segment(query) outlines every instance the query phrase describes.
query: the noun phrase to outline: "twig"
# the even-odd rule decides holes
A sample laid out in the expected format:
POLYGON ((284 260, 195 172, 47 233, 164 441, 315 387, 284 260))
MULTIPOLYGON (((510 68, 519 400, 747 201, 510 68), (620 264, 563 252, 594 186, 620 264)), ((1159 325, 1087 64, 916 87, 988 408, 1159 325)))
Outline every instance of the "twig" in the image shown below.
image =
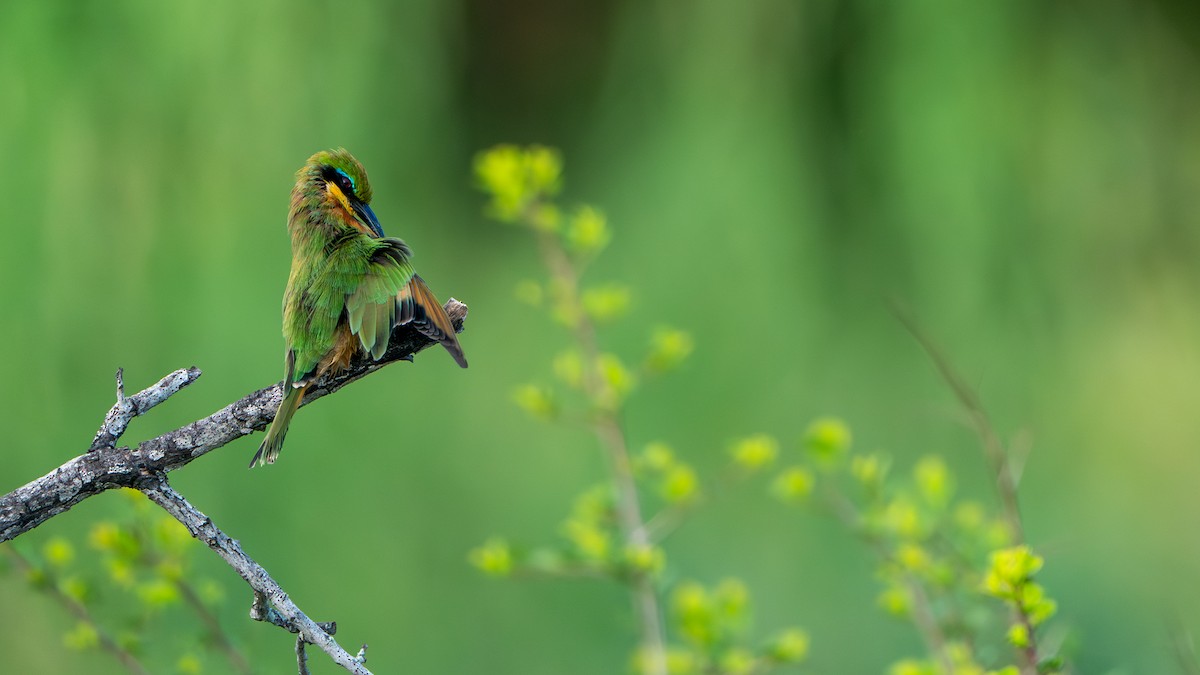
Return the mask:
POLYGON ((196 613, 209 630, 211 636, 219 648, 226 656, 232 666, 240 673, 248 674, 253 671, 244 656, 232 643, 221 626, 217 618, 204 604, 196 592, 186 580, 179 578, 175 582, 176 587, 180 592, 185 601, 196 613))
MULTIPOLYGON (((596 406, 594 425, 595 433, 607 452, 617 493, 617 515, 627 544, 636 547, 649 546, 650 539, 644 523, 625 436, 615 410, 602 406, 596 406)), ((573 306, 575 335, 582 351, 585 365, 582 376, 583 388, 593 404, 603 397, 603 385, 597 373, 600 355, 595 336, 595 329, 581 306, 578 284, 579 274, 558 240, 548 233, 542 232, 538 240, 543 258, 552 275, 561 282, 573 306)), ((665 640, 657 594, 648 575, 638 572, 633 578, 634 602, 641 621, 643 646, 648 654, 648 674, 653 675, 667 675, 665 640)))
MULTIPOLYGON (((936 345, 920 328, 912 317, 897 304, 892 304, 893 313, 934 364, 942 378, 969 416, 971 424, 981 441, 985 458, 990 466, 1004 514, 1015 544, 1025 542, 1023 525, 1018 502, 1018 473, 978 395, 966 382, 936 345)), ((1017 650, 1022 660, 1020 668, 1022 675, 1036 675, 1039 671, 1038 647, 1031 619, 1018 602, 1015 611, 1016 620, 1024 628, 1027 639, 1026 645, 1017 650)), ((1023 466, 1025 457, 1020 459, 1023 466)))
POLYGON ((931 360, 941 376, 970 417, 972 426, 981 440, 985 457, 995 478, 997 490, 1006 519, 1011 529, 1015 543, 1024 542, 1024 535, 1018 500, 1016 478, 1005 448, 977 394, 957 372, 949 361, 931 340, 920 328, 912 317, 894 302, 892 308, 895 316, 913 337, 931 360))
MULTIPOLYGON (((127 670, 138 675, 149 675, 149 672, 134 655, 122 646, 97 623, 86 606, 60 589, 51 579, 47 586, 48 592, 78 620, 91 628, 96 634, 100 647, 118 659, 127 670)), ((3 548, 25 575, 34 571, 33 565, 12 545, 3 548)))
MULTIPOLYGON (((913 604, 912 611, 913 621, 928 650, 938 662, 941 671, 948 675, 953 675, 956 669, 947 652, 947 639, 945 633, 934 612, 932 603, 920 581, 907 571, 902 570, 900 575, 906 590, 913 604)), ((855 533, 869 546, 884 563, 894 563, 894 557, 884 541, 874 534, 861 528, 861 517, 855 505, 841 492, 828 488, 824 494, 826 503, 837 519, 850 530, 855 533)))
POLYGON ((298 675, 309 675, 307 664, 306 641, 299 635, 296 640, 295 651, 297 658, 298 675))
POLYGON ((255 601, 251 608, 266 606, 268 610, 275 610, 281 618, 283 627, 298 634, 304 641, 317 646, 327 653, 336 664, 357 675, 371 675, 363 663, 341 648, 324 626, 315 622, 300 610, 267 571, 247 555, 238 543, 216 527, 212 520, 196 509, 167 483, 165 476, 157 474, 148 474, 135 486, 155 503, 187 527, 192 536, 204 543, 230 565, 251 587, 255 593, 255 601))
POLYGON ((116 371, 117 401, 107 414, 90 447, 89 452, 107 448, 113 448, 133 418, 145 413, 199 378, 201 371, 194 367, 174 371, 152 386, 130 397, 124 395, 123 368, 116 371))
MULTIPOLYGON (((94 495, 112 488, 131 487, 146 473, 162 474, 183 467, 195 459, 230 442, 264 428, 271 422, 281 399, 281 387, 277 384, 252 393, 205 418, 129 448, 104 448, 78 456, 42 477, 0 497, 0 543, 12 539, 94 495)), ((323 378, 310 386, 302 405, 307 404, 396 361, 411 360, 414 354, 435 343, 407 324, 394 331, 389 349, 378 362, 362 357, 336 376, 323 378)), ((446 304, 446 310, 457 330, 461 330, 467 311, 467 306, 451 298, 446 304)), ((143 412, 147 409, 139 404, 134 410, 143 412)), ((166 392, 158 402, 171 394, 166 392)), ((170 380, 174 373, 163 380, 170 380)))

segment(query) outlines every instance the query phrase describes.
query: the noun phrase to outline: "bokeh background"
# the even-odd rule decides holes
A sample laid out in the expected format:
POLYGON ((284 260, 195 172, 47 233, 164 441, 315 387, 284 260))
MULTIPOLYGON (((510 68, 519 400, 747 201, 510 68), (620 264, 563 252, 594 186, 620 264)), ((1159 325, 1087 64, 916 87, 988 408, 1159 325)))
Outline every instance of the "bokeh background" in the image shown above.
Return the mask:
MULTIPOLYGON (((1030 542, 1048 559, 1042 578, 1058 602, 1079 673, 1171 673, 1173 628, 1200 629, 1200 447, 1200 11, 1190 2, 1012 0, 1004 3, 722 0, 562 3, 549 0, 361 2, 9 2, 0 3, 0 309, 0 423, 5 431, 0 490, 9 491, 84 450, 111 402, 117 365, 135 391, 175 368, 196 364, 206 373, 198 383, 131 427, 129 443, 177 427, 282 377, 279 303, 290 258, 283 222, 293 173, 314 150, 345 145, 369 167, 383 226, 414 246, 420 270, 437 293, 468 302, 467 372, 432 350, 301 411, 280 465, 247 472, 257 436, 228 446, 172 476, 173 484, 265 564, 312 617, 338 620, 342 644, 370 643, 375 672, 601 675, 625 671, 636 632, 626 596, 614 585, 584 582, 495 582, 469 568, 465 553, 493 532, 530 544, 552 540, 574 494, 604 477, 604 459, 587 433, 528 421, 509 401, 514 384, 550 377, 548 358, 567 339, 545 316, 514 299, 514 284, 539 273, 536 251, 521 233, 485 220, 469 171, 474 153, 497 142, 549 143, 566 156, 566 203, 593 202, 606 211, 616 238, 589 278, 629 282, 636 290, 632 317, 601 335, 610 350, 641 354, 649 327, 664 321, 693 331, 698 349, 683 371, 639 391, 626 416, 632 443, 666 439, 703 470, 723 465, 729 439, 761 430, 795 443, 809 418, 834 413, 851 423, 857 447, 890 451, 901 467, 929 452, 945 454, 966 490, 991 498, 977 444, 929 363, 887 310, 890 297, 905 303, 976 387, 1005 437, 1027 432, 1034 445, 1020 486, 1030 542)), ((756 598, 757 630, 798 623, 810 630, 819 673, 869 673, 921 648, 913 630, 876 610, 871 556, 838 526, 779 507, 753 485, 702 511, 667 543, 673 574, 710 583, 730 574, 743 578, 756 598)), ((0 671, 28 673, 122 672, 107 656, 61 649, 69 617, 11 573, 0 578, 0 671)), ((246 618, 250 593, 215 557, 199 552, 197 571, 225 587, 220 621, 265 672, 289 672, 291 637, 246 618)), ((52 536, 84 543, 89 525, 128 507, 116 494, 102 494, 17 541, 32 550, 52 536)), ((164 637, 156 664, 183 647, 164 637)), ((171 610, 162 620, 195 626, 171 610)), ((315 672, 334 671, 316 652, 315 672)))

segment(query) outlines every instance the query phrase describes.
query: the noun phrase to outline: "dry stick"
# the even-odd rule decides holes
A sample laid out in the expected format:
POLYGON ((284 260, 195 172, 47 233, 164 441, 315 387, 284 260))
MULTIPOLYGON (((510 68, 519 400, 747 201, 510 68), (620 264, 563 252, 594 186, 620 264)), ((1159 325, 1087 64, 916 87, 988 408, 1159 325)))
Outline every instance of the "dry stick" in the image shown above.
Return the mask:
MULTIPOLYGON (((50 594, 61 604, 79 621, 87 625, 95 632, 100 646, 118 659, 127 670, 138 675, 149 675, 149 672, 134 655, 123 647, 97 623, 85 605, 62 591, 56 584, 51 583, 46 586, 50 594)), ((33 565, 18 551, 12 546, 3 548, 15 562, 22 572, 28 575, 34 570, 33 565)))
MULTIPOLYGON (((642 516, 626 440, 615 411, 597 405, 595 424, 596 435, 607 451, 617 490, 617 513, 628 544, 640 548, 650 545, 649 538, 642 516)), ((544 260, 553 276, 565 284, 567 293, 571 300, 576 338, 583 352, 584 363, 583 384, 589 399, 594 403, 601 398, 603 386, 596 371, 600 355, 595 336, 595 329, 580 306, 578 282, 579 274, 559 242, 548 233, 539 234, 539 246, 544 260)), ((649 657, 648 672, 652 675, 667 675, 666 651, 657 593, 649 576, 644 573, 636 573, 633 578, 634 601, 641 620, 643 645, 649 657)))
POLYGON ((189 532, 224 559, 254 590, 257 598, 264 596, 286 624, 285 628, 298 634, 304 641, 318 646, 329 655, 334 662, 356 675, 371 675, 365 666, 341 647, 327 630, 304 614, 266 571, 243 551, 239 543, 215 526, 212 520, 196 509, 168 484, 163 475, 149 475, 136 485, 148 498, 188 528, 189 532))

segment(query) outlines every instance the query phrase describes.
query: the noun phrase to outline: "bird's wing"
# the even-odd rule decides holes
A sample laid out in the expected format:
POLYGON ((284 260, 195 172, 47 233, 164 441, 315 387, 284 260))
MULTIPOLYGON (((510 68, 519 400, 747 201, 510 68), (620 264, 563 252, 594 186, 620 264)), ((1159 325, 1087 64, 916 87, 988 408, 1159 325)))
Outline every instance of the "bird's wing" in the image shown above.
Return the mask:
POLYGON ((350 331, 358 337, 364 350, 378 360, 386 350, 392 329, 397 323, 397 295, 415 275, 408 261, 411 252, 402 241, 394 239, 382 239, 380 247, 373 252, 365 272, 354 290, 346 295, 346 309, 350 331))
POLYGON ((439 342, 451 355, 460 367, 464 368, 468 365, 452 323, 441 304, 419 275, 414 274, 411 280, 401 289, 396 298, 396 303, 398 308, 397 325, 411 322, 424 335, 439 342))
POLYGON ((467 365, 452 324, 440 303, 409 264, 410 251, 404 243, 397 239, 386 238, 378 241, 381 245, 372 255, 368 267, 359 284, 346 298, 346 309, 350 331, 359 338, 363 348, 378 360, 387 349, 391 331, 395 326, 411 323, 424 334, 442 344, 463 368, 467 365))

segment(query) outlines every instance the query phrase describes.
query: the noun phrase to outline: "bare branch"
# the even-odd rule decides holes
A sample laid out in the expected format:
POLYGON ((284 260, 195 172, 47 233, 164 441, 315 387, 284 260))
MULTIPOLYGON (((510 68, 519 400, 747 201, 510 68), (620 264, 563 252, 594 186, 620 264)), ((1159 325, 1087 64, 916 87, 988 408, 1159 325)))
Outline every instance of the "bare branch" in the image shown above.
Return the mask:
POLYGON ((255 606, 260 606, 260 599, 264 599, 282 618, 304 641, 317 646, 327 653, 334 662, 356 675, 370 675, 364 664, 340 647, 331 634, 301 611, 273 578, 241 549, 240 544, 215 526, 212 520, 196 509, 169 485, 163 475, 150 475, 143 478, 136 487, 150 499, 186 526, 194 537, 207 545, 231 566, 255 591, 255 606))
POLYGON ((297 659, 298 675, 309 675, 309 671, 307 665, 306 643, 302 637, 297 637, 295 649, 297 659))
MULTIPOLYGON (((144 475, 164 474, 182 467, 199 457, 232 441, 266 427, 272 420, 282 396, 280 385, 276 384, 252 393, 205 418, 129 448, 104 448, 78 456, 42 477, 0 497, 0 543, 12 539, 91 496, 115 487, 134 487, 144 475)), ((302 406, 322 397, 395 361, 412 359, 414 354, 435 343, 411 326, 401 326, 394 331, 388 350, 378 362, 361 357, 336 376, 322 378, 310 386, 302 406)), ((156 385, 127 399, 126 403, 147 393, 145 402, 165 400, 174 377, 190 369, 173 373, 156 385)), ((447 313, 459 332, 467 313, 467 306, 451 298, 446 304, 447 313)), ((116 438, 107 418, 96 440, 106 432, 116 438)), ((147 409, 140 400, 133 407, 143 412, 147 409)), ((174 392, 186 384, 180 383, 174 392)))
POLYGON ((200 377, 201 371, 195 366, 175 371, 164 378, 154 385, 128 398, 124 395, 123 368, 116 371, 117 392, 117 401, 107 414, 90 447, 88 452, 113 447, 133 418, 143 414, 200 377))

